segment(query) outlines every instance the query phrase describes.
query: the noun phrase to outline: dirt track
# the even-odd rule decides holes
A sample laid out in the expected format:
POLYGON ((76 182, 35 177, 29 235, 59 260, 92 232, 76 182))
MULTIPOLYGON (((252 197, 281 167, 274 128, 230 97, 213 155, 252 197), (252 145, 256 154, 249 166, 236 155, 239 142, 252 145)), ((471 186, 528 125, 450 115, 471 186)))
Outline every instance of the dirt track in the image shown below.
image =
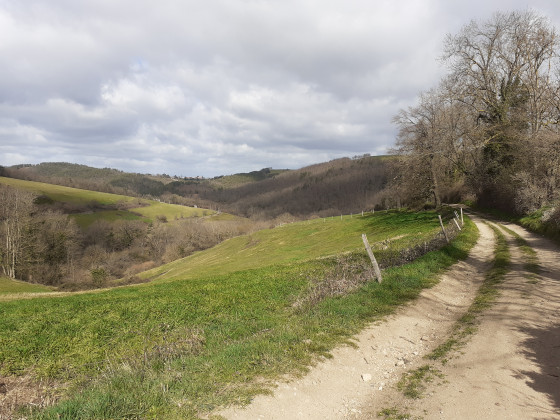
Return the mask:
POLYGON ((553 244, 514 225, 508 227, 523 236, 537 252, 543 270, 537 282, 530 280, 523 267, 523 257, 510 237, 511 271, 500 288, 501 292, 497 302, 482 316, 478 332, 470 339, 466 347, 444 366, 438 365, 444 376, 441 384, 431 383, 424 399, 408 400, 394 386, 403 373, 426 363, 422 357, 444 340, 456 319, 466 311, 483 279, 493 253, 493 233, 483 222, 475 221, 482 235, 467 260, 452 267, 437 286, 423 292, 419 298, 384 322, 372 325, 356 337, 357 348, 344 346, 333 351, 333 357, 318 364, 303 379, 280 383, 272 396, 258 396, 249 407, 229 409, 219 413, 229 419, 354 419, 379 418, 377 414, 381 409, 393 407, 416 418, 433 419, 560 419, 560 251, 553 244))

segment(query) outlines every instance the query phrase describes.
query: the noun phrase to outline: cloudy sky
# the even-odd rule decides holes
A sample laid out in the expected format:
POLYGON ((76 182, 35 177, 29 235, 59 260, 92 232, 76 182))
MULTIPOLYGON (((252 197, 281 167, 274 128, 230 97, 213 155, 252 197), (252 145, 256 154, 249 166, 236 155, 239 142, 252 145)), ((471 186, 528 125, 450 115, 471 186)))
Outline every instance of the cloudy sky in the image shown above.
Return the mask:
POLYGON ((445 69, 438 60, 446 33, 455 33, 471 19, 487 19, 493 12, 532 9, 548 17, 560 29, 560 0, 287 0, 36 0, 0 0, 0 165, 61 161, 147 173, 163 173, 186 176, 212 176, 270 168, 295 168, 340 157, 364 154, 383 154, 394 144, 395 130, 390 119, 400 109, 413 105, 418 92, 436 85, 445 69))

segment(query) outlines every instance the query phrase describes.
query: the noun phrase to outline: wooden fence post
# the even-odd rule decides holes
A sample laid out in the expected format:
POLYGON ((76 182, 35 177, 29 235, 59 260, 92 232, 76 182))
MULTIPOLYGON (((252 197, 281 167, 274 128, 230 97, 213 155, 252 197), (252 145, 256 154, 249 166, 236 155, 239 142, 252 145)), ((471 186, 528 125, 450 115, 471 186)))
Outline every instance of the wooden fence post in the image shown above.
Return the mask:
POLYGON ((362 234, 362 238, 368 254, 372 263, 374 270, 375 275, 379 284, 382 282, 382 278, 379 266, 372 251, 368 241, 367 238, 366 234, 362 234))
POLYGON ((458 223, 456 218, 454 218, 453 221, 454 221, 456 225, 460 232, 462 230, 458 223))
POLYGON ((458 214, 456 210, 454 210, 455 218, 453 219, 456 225, 460 232, 462 230, 460 226, 459 225, 459 221, 460 219, 458 214))
POLYGON ((461 218, 461 223, 464 227, 463 211, 463 208, 461 206, 460 210, 461 218))
POLYGON ((444 227, 442 220, 441 215, 438 215, 439 220, 441 228, 443 232, 447 243, 449 243, 449 239, 444 227))

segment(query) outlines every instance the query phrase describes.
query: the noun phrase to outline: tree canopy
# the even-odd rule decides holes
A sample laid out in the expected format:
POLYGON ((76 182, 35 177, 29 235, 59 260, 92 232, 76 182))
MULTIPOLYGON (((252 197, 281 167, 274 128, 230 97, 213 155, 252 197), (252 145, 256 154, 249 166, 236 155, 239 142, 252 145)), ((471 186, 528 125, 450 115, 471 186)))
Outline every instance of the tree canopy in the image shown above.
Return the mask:
POLYGON ((558 34, 547 18, 532 11, 495 13, 486 22, 473 21, 466 25, 455 35, 448 35, 443 47, 442 61, 448 67, 448 73, 438 86, 420 94, 418 104, 400 112, 394 120, 399 129, 395 153, 400 156, 397 174, 399 199, 413 203, 431 201, 437 206, 444 200, 454 200, 471 194, 482 204, 523 213, 560 199, 557 189, 560 175, 560 55, 558 34))

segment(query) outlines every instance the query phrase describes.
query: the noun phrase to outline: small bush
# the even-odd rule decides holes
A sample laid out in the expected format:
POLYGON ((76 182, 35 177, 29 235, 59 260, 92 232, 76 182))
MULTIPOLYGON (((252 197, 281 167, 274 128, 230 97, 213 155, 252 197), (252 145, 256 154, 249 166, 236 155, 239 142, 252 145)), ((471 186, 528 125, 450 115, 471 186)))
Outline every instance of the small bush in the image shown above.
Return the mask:
POLYGON ((92 280, 93 285, 97 287, 101 287, 105 285, 108 276, 106 271, 102 268, 96 268, 91 270, 91 274, 92 280))

